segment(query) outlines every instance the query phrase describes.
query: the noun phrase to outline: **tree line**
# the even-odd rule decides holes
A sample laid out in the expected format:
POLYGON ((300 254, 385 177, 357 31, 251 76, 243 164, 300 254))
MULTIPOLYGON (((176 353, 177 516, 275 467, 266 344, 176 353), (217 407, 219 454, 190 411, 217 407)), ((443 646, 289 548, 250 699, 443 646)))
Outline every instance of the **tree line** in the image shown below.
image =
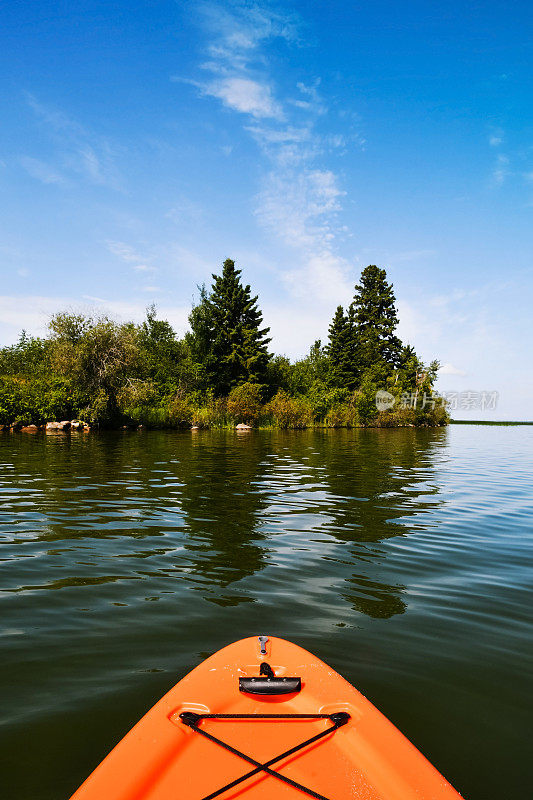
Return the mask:
POLYGON ((331 322, 327 343, 316 340, 305 357, 294 361, 270 351, 269 329, 249 285, 244 285, 233 260, 227 258, 209 290, 203 286, 189 316, 190 329, 180 339, 168 321, 159 319, 154 305, 148 308, 142 324, 120 323, 106 316, 61 311, 50 318, 47 337, 30 337, 24 331, 16 345, 0 348, 0 425, 17 425, 75 418, 107 426, 142 424, 155 427, 232 426, 239 422, 283 427, 381 425, 441 425, 448 421, 444 405, 435 401, 434 383, 439 365, 435 360, 425 367, 412 346, 403 344, 397 336, 398 317, 393 287, 387 280, 386 271, 372 264, 363 270, 349 307, 338 307, 331 322), (380 411, 375 403, 378 389, 389 392, 390 408, 380 411))

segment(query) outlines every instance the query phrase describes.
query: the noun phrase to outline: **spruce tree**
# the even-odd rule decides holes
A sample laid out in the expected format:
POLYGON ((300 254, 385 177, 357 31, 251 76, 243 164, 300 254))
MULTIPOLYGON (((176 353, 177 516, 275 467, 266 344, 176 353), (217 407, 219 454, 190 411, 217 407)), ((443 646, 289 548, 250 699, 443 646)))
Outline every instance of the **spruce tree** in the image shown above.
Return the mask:
POLYGON ((213 274, 213 284, 209 294, 202 290, 200 303, 194 308, 189 318, 192 330, 192 348, 202 365, 207 385, 219 395, 225 395, 233 388, 245 382, 260 383, 266 381, 266 370, 269 359, 268 344, 271 340, 267 336, 270 328, 261 328, 263 317, 257 305, 257 296, 252 297, 249 285, 243 286, 240 279, 241 271, 236 269, 233 259, 225 259, 221 275, 213 274))
POLYGON ((350 309, 346 315, 343 308, 339 304, 329 327, 329 342, 327 348, 327 352, 329 364, 329 382, 336 387, 353 389, 357 379, 354 346, 353 321, 350 309))
POLYGON ((355 293, 352 309, 354 324, 354 334, 357 346, 359 369, 361 373, 368 369, 381 367, 387 371, 398 367, 400 362, 402 343, 394 333, 398 324, 398 319, 393 286, 386 281, 386 271, 370 264, 363 270, 359 284, 355 286, 355 293))

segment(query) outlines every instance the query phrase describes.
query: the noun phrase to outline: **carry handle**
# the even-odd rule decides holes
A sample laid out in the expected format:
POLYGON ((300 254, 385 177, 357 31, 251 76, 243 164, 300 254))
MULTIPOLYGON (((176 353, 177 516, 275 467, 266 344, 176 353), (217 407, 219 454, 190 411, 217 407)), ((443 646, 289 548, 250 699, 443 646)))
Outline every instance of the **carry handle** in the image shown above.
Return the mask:
POLYGON ((276 695, 296 693, 301 691, 301 677, 261 677, 239 677, 239 690, 245 693, 261 695, 276 695))

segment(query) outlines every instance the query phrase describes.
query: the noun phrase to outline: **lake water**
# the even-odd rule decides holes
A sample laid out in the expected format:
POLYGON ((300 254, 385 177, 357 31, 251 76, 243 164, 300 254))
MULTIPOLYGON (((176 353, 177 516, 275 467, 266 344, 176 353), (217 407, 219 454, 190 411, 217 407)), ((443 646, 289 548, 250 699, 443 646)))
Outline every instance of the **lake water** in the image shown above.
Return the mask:
POLYGON ((137 432, 62 435, 0 434, 0 563, 1 783, 3 800, 64 800, 109 750, 165 691, 208 654, 236 639, 261 633, 283 636, 311 650, 335 668, 374 702, 469 800, 531 798, 531 697, 533 428, 454 426, 444 430, 318 430, 295 432, 137 432))

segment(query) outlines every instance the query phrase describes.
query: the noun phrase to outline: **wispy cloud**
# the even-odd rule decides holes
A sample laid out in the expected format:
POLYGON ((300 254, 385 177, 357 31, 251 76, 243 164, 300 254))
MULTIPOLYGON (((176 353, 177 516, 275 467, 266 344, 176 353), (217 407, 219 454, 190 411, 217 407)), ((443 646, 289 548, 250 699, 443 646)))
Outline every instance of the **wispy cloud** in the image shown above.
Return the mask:
POLYGON ((156 267, 149 263, 150 257, 147 258, 145 254, 140 254, 135 248, 128 244, 120 241, 106 241, 107 249, 114 255, 127 264, 131 265, 132 269, 138 272, 148 273, 157 271, 156 267))
POLYGON ((209 56, 219 64, 235 68, 247 68, 251 59, 257 59, 257 48, 270 39, 283 39, 290 43, 299 42, 301 25, 297 16, 284 11, 278 11, 264 4, 245 2, 233 2, 229 8, 212 2, 199 3, 198 7, 204 27, 210 39, 207 50, 209 56))
POLYGON ((492 175, 494 183, 499 186, 503 184, 507 178, 511 173, 509 166, 510 160, 508 156, 500 153, 497 157, 496 164, 493 170, 492 175))
POLYGON ((239 113, 250 115, 256 119, 271 119, 280 121, 285 118, 280 102, 275 98, 273 87, 269 78, 266 59, 259 54, 260 47, 270 40, 279 39, 294 42, 298 37, 298 21, 295 17, 258 4, 235 2, 228 9, 213 3, 201 3, 198 8, 204 29, 210 39, 206 48, 208 59, 199 65, 203 72, 212 76, 195 79, 173 78, 179 81, 184 80, 196 86, 204 96, 211 96, 221 100, 224 106, 239 113))
MULTIPOLYGON (((282 89, 272 62, 272 41, 292 46, 302 44, 301 23, 295 15, 282 14, 267 6, 245 3, 237 3, 227 7, 210 4, 201 6, 204 31, 207 35, 206 60, 199 65, 199 75, 192 82, 202 94, 218 98, 224 106, 242 115, 244 128, 255 140, 266 165, 255 199, 255 216, 261 226, 286 246, 290 266, 279 268, 280 276, 293 295, 319 305, 337 303, 351 294, 350 265, 336 252, 337 239, 346 233, 339 221, 344 193, 338 176, 324 160, 325 155, 334 151, 340 154, 346 150, 350 139, 341 131, 324 135, 319 132, 318 121, 329 112, 320 93, 320 77, 304 82, 296 81, 293 87, 282 89)), ((350 135, 361 146, 361 137, 350 135)))
MULTIPOLYGON (((109 298, 87 295, 83 298, 91 302, 92 306, 102 313, 111 314, 120 321, 133 321, 138 323, 144 319, 146 315, 146 306, 143 304, 121 300, 114 300, 109 298)), ((183 335, 188 325, 188 317, 190 313, 190 305, 184 306, 165 304, 157 304, 158 315, 162 318, 168 320, 178 335, 183 335)))
POLYGON ((40 102, 31 94, 25 94, 28 105, 54 145, 55 151, 52 164, 46 163, 27 155, 21 158, 21 164, 31 176, 45 183, 67 184, 72 181, 82 180, 92 184, 120 190, 121 183, 115 161, 116 155, 115 148, 104 138, 95 134, 60 110, 48 106, 40 102))
POLYGON ((288 172, 272 171, 266 177, 263 190, 258 196, 257 216, 264 226, 272 230, 290 246, 312 250, 318 245, 322 248, 328 248, 335 235, 334 215, 341 209, 340 199, 345 193, 338 187, 338 181, 334 173, 328 170, 312 169, 301 169, 288 172))
POLYGON ((41 160, 27 156, 20 159, 20 164, 31 177, 45 184, 62 184, 66 183, 65 177, 57 170, 41 160))
POLYGON ((272 88, 268 85, 249 78, 234 76, 199 84, 203 94, 212 96, 221 100, 225 106, 235 111, 250 115, 257 119, 266 118, 282 120, 284 116, 280 104, 273 99, 272 88))
MULTIPOLYGON (((182 279, 184 275, 192 276, 194 283, 211 273, 213 268, 212 262, 202 257, 196 250, 192 250, 177 242, 167 242, 139 248, 123 241, 109 240, 105 243, 108 250, 135 272, 143 276, 146 281, 157 280, 174 282, 178 276, 182 279), (154 278, 157 272, 158 278, 154 278)), ((146 291, 164 291, 165 285, 157 286, 150 283, 141 290, 146 291)))
POLYGON ((452 363, 448 362, 440 367, 439 371, 439 375, 444 376, 450 375, 463 377, 467 375, 466 371, 456 367, 452 363))
POLYGON ((172 206, 165 214, 166 218, 179 225, 196 225, 203 222, 205 211, 203 205, 182 195, 174 201, 172 206))
POLYGON ((2 295, 0 299, 0 341, 8 343, 17 341, 23 329, 31 335, 45 335, 50 317, 58 309, 70 306, 72 301, 64 297, 48 297, 33 295, 16 296, 2 295))

